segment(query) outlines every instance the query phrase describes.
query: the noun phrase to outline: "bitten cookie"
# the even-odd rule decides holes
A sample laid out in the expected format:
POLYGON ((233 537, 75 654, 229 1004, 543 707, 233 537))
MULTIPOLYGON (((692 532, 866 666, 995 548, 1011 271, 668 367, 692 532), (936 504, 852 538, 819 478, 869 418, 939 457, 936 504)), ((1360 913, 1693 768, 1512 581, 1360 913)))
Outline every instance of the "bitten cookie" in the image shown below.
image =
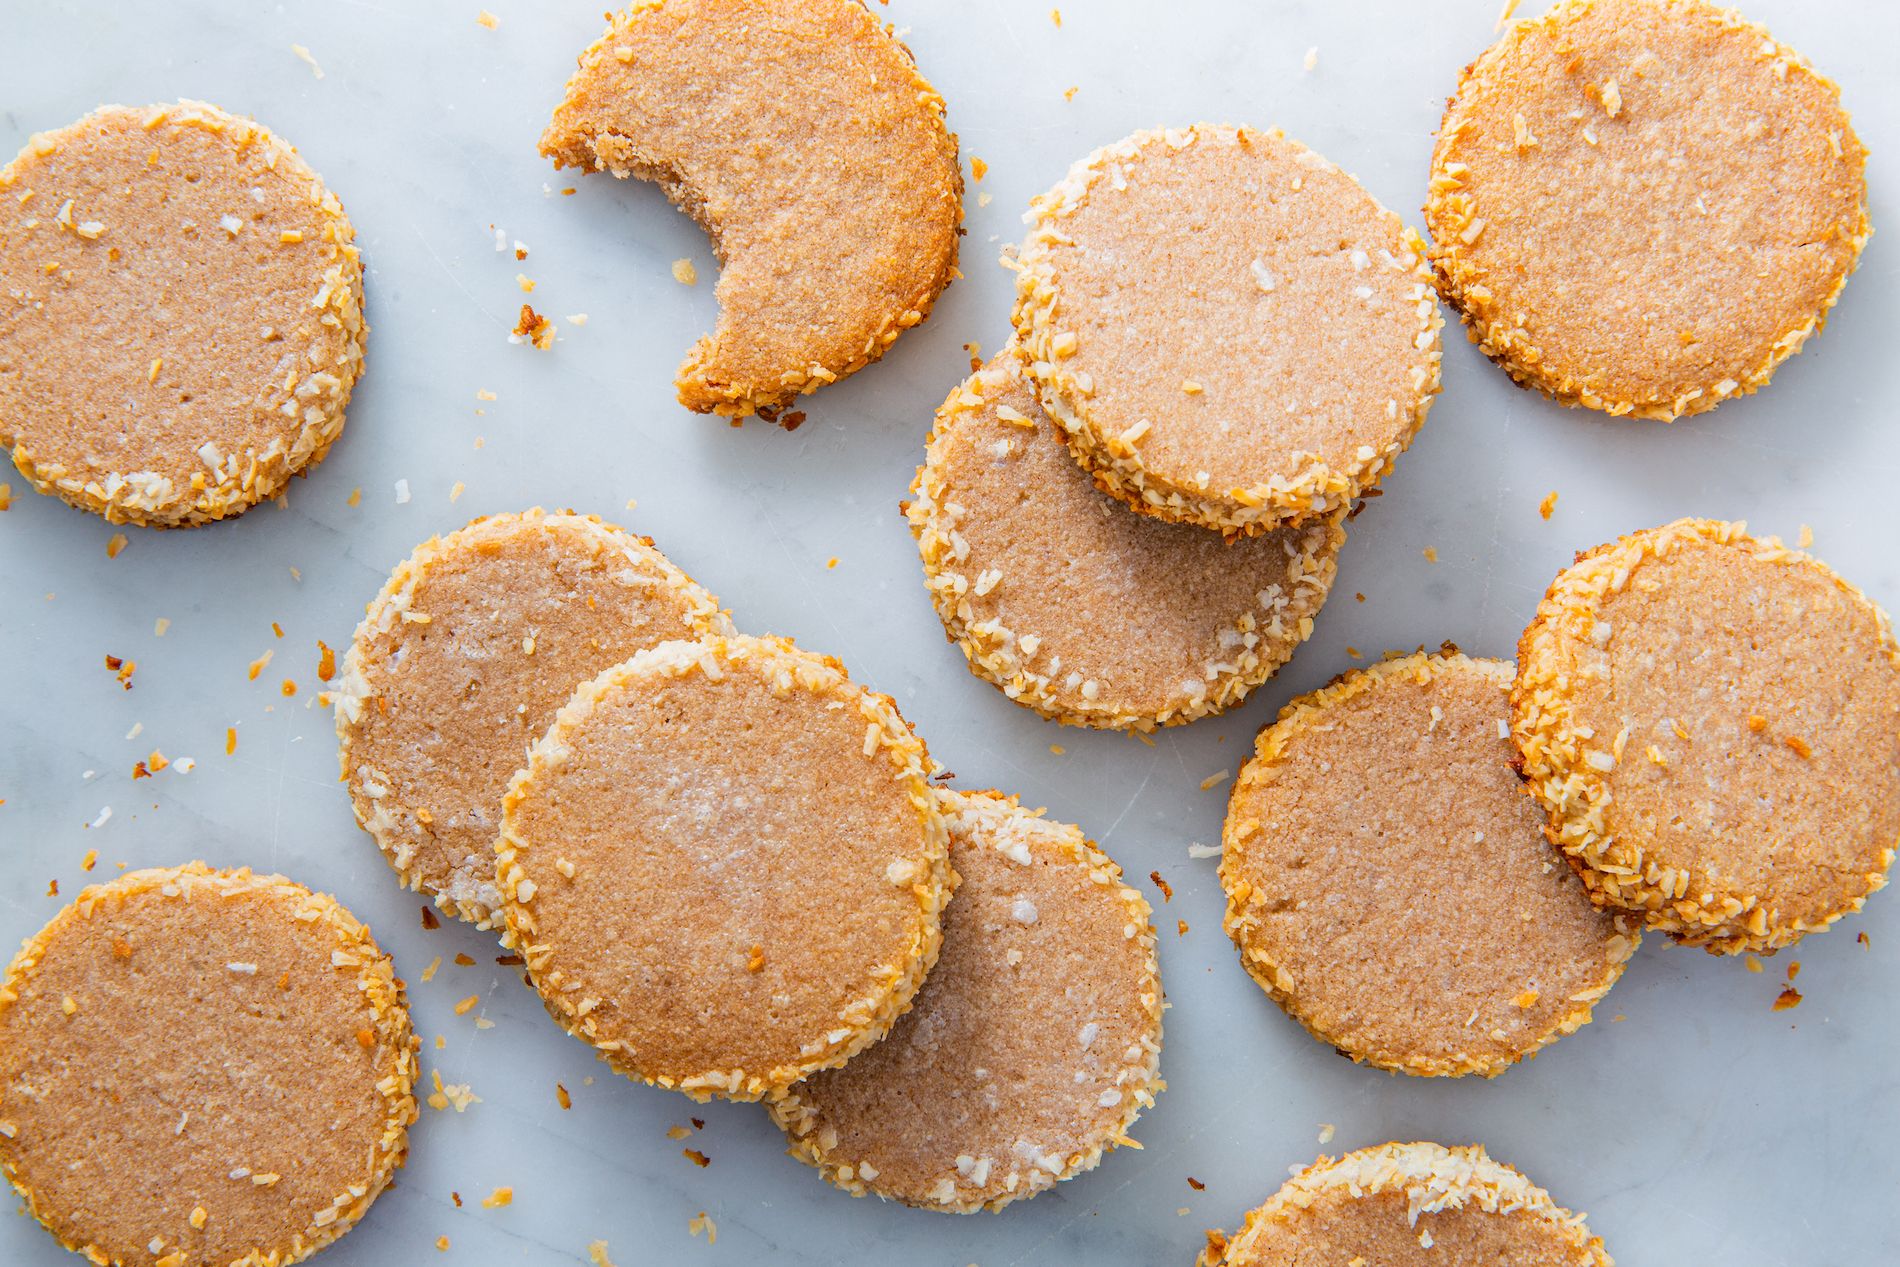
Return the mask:
POLYGON ((1900 652, 1885 613, 1822 564, 1772 538, 1751 538, 1741 523, 1686 519, 1588 551, 1554 580, 1522 638, 1512 702, 1513 732, 1527 780, 1549 815, 1547 833, 1571 860, 1598 904, 1632 910, 1679 941, 1721 953, 1776 950, 1855 911, 1884 883, 1900 834, 1900 652))
POLYGON ((1099 486, 1148 514, 1242 535, 1341 510, 1388 473, 1423 421, 1439 383, 1439 315, 1420 239, 1343 171, 1282 134, 1201 124, 1182 130, 1144 131, 1089 155, 1030 207, 1030 232, 1020 252, 1014 324, 1047 409, 1099 486))
POLYGON ((921 1208, 960 1213, 999 1208, 1094 1167, 1105 1152, 1126 1141, 1136 1118, 1158 1093, 1162 998, 1149 904, 1120 879, 1121 871, 1073 826, 1051 822, 998 794, 945 792, 952 861, 962 881, 945 915, 943 952, 912 1006, 887 1037, 840 1068, 815 1074, 774 1100, 770 1107, 796 1155, 853 1195, 875 1194, 921 1208))
POLYGON ((1234 706, 1273 674, 1308 636, 1334 578, 1345 512, 1228 544, 1206 530, 1130 513, 1123 503, 1098 491, 1065 450, 1059 429, 1046 418, 1014 349, 1008 349, 950 394, 940 411, 906 513, 923 559, 927 585, 950 640, 962 650, 972 671, 1042 715, 1073 724, 1137 730, 1180 724, 1234 706))
POLYGON ((66 128, 36 135, 0 173, 0 444, 35 488, 113 521, 164 527, 195 525, 233 515, 282 492, 290 479, 320 461, 343 429, 347 402, 363 365, 362 269, 344 209, 294 150, 262 126, 198 101, 143 107, 105 106, 66 128))
POLYGON ((1493 1075, 1589 1022, 1593 1006, 1614 984, 1641 938, 1635 921, 1599 912, 1541 831, 1542 815, 1520 785, 1507 732, 1511 666, 1452 654, 1416 654, 1357 671, 1289 704, 1262 734, 1229 799, 1220 876, 1229 900, 1224 924, 1248 971, 1275 1001, 1318 1038, 1358 1061, 1411 1075, 1493 1075))
POLYGON ((677 374, 678 399, 692 410, 737 416, 774 409, 877 361, 904 330, 920 324, 955 273, 963 188, 955 139, 945 126, 943 101, 919 73, 908 49, 857 0, 647 0, 610 19, 609 30, 584 53, 539 147, 555 164, 651 180, 708 232, 720 262, 718 326, 692 349, 677 374))
POLYGON ((731 630, 715 599, 643 539, 590 516, 534 510, 480 519, 444 538, 430 538, 395 570, 359 625, 333 696, 341 767, 358 821, 375 840, 405 886, 432 897, 442 910, 487 928, 500 903, 494 872, 502 800, 530 745, 541 735, 580 682, 662 640, 731 630))
POLYGON ((1600 1240, 1589 1233, 1582 1216, 1556 1205, 1548 1194, 1515 1169, 1492 1160, 1481 1146, 1445 1148, 1437 1143, 1392 1143, 1351 1153, 1337 1160, 1324 1156, 1288 1181, 1266 1204, 1249 1213, 1242 1229, 1230 1237, 1211 1231, 1199 1267, 1349 1267, 1447 1267, 1451 1265, 1508 1264, 1512 1267, 1615 1267, 1600 1240))
POLYGON ((64 1245, 99 1263, 265 1267, 304 1260, 354 1227, 406 1159, 407 1129, 415 1119, 416 1044, 400 979, 367 930, 331 898, 278 877, 218 871, 195 862, 174 869, 137 871, 87 889, 22 947, 0 988, 0 1162, 32 1214, 64 1245))
POLYGON ((1562 0, 1541 18, 1522 20, 1467 68, 1442 120, 1425 211, 1441 292, 1462 314, 1471 339, 1517 381, 1567 405, 1667 421, 1756 390, 1823 325, 1871 232, 1866 203, 1865 152, 1831 82, 1760 26, 1698 0, 1562 0))
POLYGON ((956 883, 926 752, 887 698, 852 684, 836 661, 804 652, 784 640, 736 637, 662 643, 582 685, 535 748, 507 795, 499 868, 509 946, 523 953, 529 978, 554 1019, 629 1077, 706 1098, 753 1100, 848 1059, 882 1037, 911 1001, 938 954, 941 911, 956 883))

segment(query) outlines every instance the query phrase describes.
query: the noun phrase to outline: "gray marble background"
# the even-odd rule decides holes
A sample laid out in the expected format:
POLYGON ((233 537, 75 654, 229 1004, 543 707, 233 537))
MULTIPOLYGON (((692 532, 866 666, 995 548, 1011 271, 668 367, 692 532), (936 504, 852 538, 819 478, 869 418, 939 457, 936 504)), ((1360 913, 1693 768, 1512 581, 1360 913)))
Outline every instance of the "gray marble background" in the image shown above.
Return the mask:
MULTIPOLYGON (((324 1261, 332 1267, 419 1263, 566 1265, 604 1238, 618 1263, 1188 1264, 1207 1225, 1231 1226, 1337 1129, 1330 1151, 1409 1137, 1481 1142, 1581 1210, 1625 1267, 1703 1262, 1765 1267, 1900 1260, 1896 971, 1900 969, 1900 896, 1769 964, 1765 974, 1652 939, 1588 1028, 1493 1082, 1405 1080, 1354 1067, 1307 1037, 1246 979, 1220 929, 1215 862, 1189 858, 1190 843, 1217 841, 1225 788, 1201 791, 1284 701, 1350 666, 1346 652, 1456 641, 1474 652, 1507 655, 1548 578, 1579 548, 1684 514, 1737 517, 1790 538, 1811 524, 1817 552, 1890 607, 1900 603, 1894 210, 1900 116, 1895 5, 1751 0, 1750 10, 1839 80, 1870 150, 1875 237, 1829 328, 1761 394, 1671 427, 1609 422, 1522 394, 1449 329, 1444 392, 1419 440, 1351 533, 1333 600, 1292 665, 1237 713, 1141 742, 1046 724, 968 675, 934 619, 897 509, 936 403, 965 370, 964 341, 1004 341, 1011 279, 995 262, 1027 202, 1091 147, 1143 126, 1212 119, 1281 126, 1337 161, 1416 224, 1434 126, 1460 69, 1490 41, 1497 3, 1067 0, 1058 30, 1044 0, 896 0, 888 10, 947 101, 965 153, 991 165, 970 196, 963 280, 885 362, 811 399, 798 433, 691 417, 673 402, 671 372, 690 340, 713 321, 713 261, 701 235, 652 188, 552 172, 534 143, 578 52, 600 31, 599 5, 489 0, 500 29, 477 25, 479 3, 63 4, 0 2, 0 151, 103 103, 202 97, 259 118, 297 145, 347 205, 369 268, 370 364, 333 455, 279 507, 192 532, 140 532, 110 561, 107 524, 15 487, 0 534, 0 940, 25 938, 83 884, 82 854, 141 867, 198 858, 279 870, 337 895, 371 924, 410 981, 426 1066, 483 1097, 465 1115, 424 1111, 401 1182, 324 1261), (1136 1131, 1146 1150, 1116 1153, 1095 1173, 997 1216, 953 1218, 843 1197, 789 1157, 758 1108, 691 1103, 617 1078, 551 1025, 482 935, 458 926, 425 933, 337 785, 330 717, 314 705, 317 638, 341 648, 388 569, 428 534, 534 503, 596 511, 645 532, 728 603, 743 628, 792 635, 892 695, 965 786, 1003 786, 1085 827, 1137 878, 1158 869, 1175 891, 1162 907, 1169 1091, 1136 1131), (538 280, 538 310, 590 316, 547 353, 508 344, 520 271, 538 280), (132 763, 155 746, 199 765, 132 784, 132 763), (665 1132, 692 1114, 710 1167, 697 1169, 665 1132), (1789 957, 1802 962, 1798 1010, 1770 1011, 1789 957), (131 693, 100 666, 108 652, 139 662, 131 693), (532 249, 525 265, 494 250, 495 225, 532 249), (506 1183, 514 1205, 485 1212, 474 1199, 506 1183), (702 1209, 717 1222, 716 1248, 687 1230, 702 1209), (476 958, 418 983, 432 956, 476 958), (671 278, 678 257, 698 262, 697 288, 671 278), (256 684, 245 666, 268 649, 277 658, 256 684), (1552 488, 1562 497, 1550 523, 1535 508, 1552 488)), ((0 1262, 38 1267, 71 1261, 27 1218, 0 1218, 0 1262)))

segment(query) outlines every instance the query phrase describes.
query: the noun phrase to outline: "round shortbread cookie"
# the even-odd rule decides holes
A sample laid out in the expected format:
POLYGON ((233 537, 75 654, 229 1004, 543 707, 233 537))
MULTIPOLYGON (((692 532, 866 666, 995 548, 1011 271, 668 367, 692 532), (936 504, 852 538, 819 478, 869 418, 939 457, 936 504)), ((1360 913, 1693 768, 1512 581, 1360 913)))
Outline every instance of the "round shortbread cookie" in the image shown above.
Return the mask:
POLYGON ((1598 904, 1642 912, 1649 925, 1717 953, 1778 950, 1856 910, 1884 883, 1900 836, 1900 652, 1885 613, 1823 564, 1770 538, 1751 538, 1742 523, 1685 519, 1588 551, 1554 580, 1522 638, 1511 712, 1524 776, 1548 813, 1547 835, 1570 857, 1598 904))
POLYGON ((341 767, 358 821, 375 840, 406 887, 432 897, 442 910, 487 928, 500 905, 495 862, 503 797, 531 747, 580 683, 660 641, 731 631, 718 603, 644 539, 590 516, 532 510, 476 520, 443 538, 431 538, 395 569, 356 631, 340 680, 332 689, 341 767))
POLYGON ((803 652, 786 640, 733 637, 663 643, 583 684, 561 711, 508 792, 499 870, 509 946, 523 953, 529 978, 554 1019, 629 1077, 706 1098, 756 1099, 846 1060, 882 1037, 910 1003, 938 954, 942 909, 956 883, 926 752, 889 699, 852 684, 837 661, 803 652))
POLYGON ((230 516, 282 493, 290 479, 320 461, 344 428, 345 409, 364 362, 363 271, 342 206, 292 148, 260 125, 198 101, 143 107, 106 106, 60 130, 36 135, 0 175, 0 441, 35 488, 114 521, 161 527, 194 525, 230 516))
POLYGON ((1542 815, 1520 785, 1507 732, 1511 666, 1448 653, 1411 655, 1347 674, 1328 687, 1291 702, 1265 731, 1230 794, 1220 875, 1229 900, 1224 924, 1250 974, 1296 1021, 1355 1061, 1420 1076, 1494 1075, 1585 1024, 1641 940, 1636 921, 1600 912, 1541 832, 1542 815))
POLYGON ((1042 715, 1073 724, 1144 731, 1183 723, 1233 707, 1278 670, 1308 636, 1334 578, 1345 512, 1229 544, 1205 530, 1137 514, 1097 489, 1064 448, 1060 432, 1044 413, 1014 349, 1007 349, 950 394, 940 411, 905 512, 923 558, 927 585, 950 640, 962 650, 972 672, 1042 715))
POLYGON ((1517 381, 1565 404, 1660 420, 1701 412, 1765 385, 1778 365, 1821 328, 1871 232, 1866 206, 1865 153, 1832 83, 1761 27, 1700 0, 1563 0, 1541 18, 1522 20, 1466 69, 1442 119, 1425 211, 1441 293, 1463 316, 1470 338, 1517 381))
POLYGON ((1092 153, 1030 207, 1030 232, 1019 254, 1015 327, 1050 415, 1063 427, 1074 454, 1102 488, 1148 514, 1240 535, 1342 509, 1389 472, 1422 423, 1439 384, 1439 314, 1420 239, 1343 171, 1281 133, 1198 125, 1184 130, 1145 131, 1092 153))
POLYGON ((736 416, 770 411, 878 360, 903 331, 921 323, 956 272, 963 189, 955 136, 946 129, 943 100, 920 75, 908 49, 859 0, 648 0, 610 18, 609 30, 585 51, 539 147, 556 164, 654 181, 709 234, 720 263, 718 327, 693 348, 677 372, 678 399, 692 410, 736 416))
POLYGON ((280 877, 217 871, 193 862, 173 869, 137 871, 86 889, 21 948, 0 988, 0 1162, 31 1213, 64 1245, 99 1263, 269 1267, 306 1259, 354 1227, 406 1159, 408 1127, 415 1121, 416 1049, 402 983, 366 928, 333 900, 280 877))
POLYGON ((771 1102, 772 1114, 791 1140, 791 1152, 853 1195, 875 1194, 921 1208, 960 1213, 999 1208, 1094 1167, 1105 1152, 1125 1142, 1136 1119, 1159 1090, 1162 996, 1150 906, 1076 827, 1046 820, 1001 794, 944 792, 952 861, 961 883, 944 916, 943 953, 914 1002, 885 1039, 838 1069, 815 1074, 771 1102))
POLYGON ((1267 1203, 1248 1214, 1243 1228, 1230 1237, 1211 1231, 1199 1267, 1446 1267, 1450 1265, 1506 1264, 1512 1267, 1615 1267, 1599 1238, 1590 1235, 1582 1216, 1556 1205, 1548 1194, 1513 1168, 1491 1159, 1480 1145, 1448 1148, 1436 1143, 1393 1143, 1354 1152, 1336 1160, 1324 1156, 1288 1181, 1267 1203))

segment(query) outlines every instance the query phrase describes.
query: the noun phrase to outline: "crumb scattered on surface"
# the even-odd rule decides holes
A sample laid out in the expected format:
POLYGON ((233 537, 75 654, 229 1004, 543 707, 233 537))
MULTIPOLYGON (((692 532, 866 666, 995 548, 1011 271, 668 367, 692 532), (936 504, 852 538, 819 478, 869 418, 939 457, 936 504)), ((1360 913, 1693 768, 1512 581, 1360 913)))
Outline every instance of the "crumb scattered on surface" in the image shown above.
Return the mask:
POLYGON ((522 304, 517 322, 510 335, 510 343, 531 342, 537 349, 544 350, 551 348, 556 336, 554 325, 544 316, 538 313, 529 304, 522 304))
POLYGON ((482 10, 478 14, 476 19, 479 25, 491 30, 498 29, 501 20, 494 14, 486 10, 482 10))
POLYGON ((1539 503, 1538 510, 1541 517, 1544 521, 1549 521, 1559 500, 1559 493, 1552 489, 1539 503))
POLYGON ((691 258, 681 258, 674 261, 671 268, 672 275, 677 282, 686 286, 694 286, 698 279, 696 267, 691 258))
POLYGON ((324 71, 308 48, 300 44, 292 44, 289 49, 294 55, 309 66, 315 79, 322 80, 325 76, 324 71))

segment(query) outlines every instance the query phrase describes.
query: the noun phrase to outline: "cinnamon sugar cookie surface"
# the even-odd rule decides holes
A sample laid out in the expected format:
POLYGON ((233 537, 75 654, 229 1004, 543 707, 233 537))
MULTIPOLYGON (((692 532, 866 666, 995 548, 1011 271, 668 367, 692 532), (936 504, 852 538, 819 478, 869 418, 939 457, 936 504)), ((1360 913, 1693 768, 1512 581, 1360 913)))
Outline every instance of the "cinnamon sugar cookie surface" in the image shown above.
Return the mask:
POLYGON ((509 945, 523 955, 530 980, 553 1018, 625 1075, 693 1096, 754 1100, 849 1059, 887 1033, 937 959, 942 909, 956 881, 926 752, 888 698, 852 684, 836 661, 801 651, 785 640, 735 636, 663 643, 584 683, 563 708, 508 792, 499 870, 509 945))
POLYGON ((1030 232, 1019 253, 1014 325, 1049 413, 1063 429, 1075 456, 1105 490, 1150 515, 1242 535, 1340 510, 1389 472, 1422 423, 1439 384, 1439 315, 1420 240, 1344 171, 1281 133, 1201 124, 1189 128, 1142 132, 1092 153, 1030 207, 1030 232))
POLYGON ((1590 1235, 1583 1216, 1561 1207, 1516 1169, 1492 1160, 1481 1146, 1447 1148, 1438 1144, 1395 1142, 1334 1158, 1322 1157, 1288 1181, 1274 1197, 1247 1216, 1244 1227, 1230 1237, 1211 1231, 1199 1267, 1447 1267, 1451 1265, 1508 1264, 1512 1267, 1615 1267, 1600 1239, 1590 1235))
POLYGON ((488 928, 499 909, 495 856, 504 794, 530 748, 580 682, 658 642, 731 629, 716 601, 644 539, 591 516, 533 510, 478 519, 454 533, 424 542, 393 574, 366 610, 332 694, 341 765, 356 815, 406 886, 431 897, 443 911, 488 928))
POLYGON ((950 394, 940 411, 906 513, 924 562, 927 585, 950 638, 963 652, 972 672, 1045 716, 1073 724, 1139 730, 1184 723, 1236 705, 1277 670, 1306 638, 1334 580, 1345 512, 1230 543, 1205 530, 1137 514, 1099 490, 1071 458, 1013 349, 1007 349, 950 394))
POLYGON ((720 264, 717 329, 694 346, 677 373, 678 399, 692 410, 737 416, 774 409, 879 359, 903 331, 921 323, 955 273, 963 188, 955 137, 946 129, 943 100, 921 76, 908 49, 859 0, 649 0, 611 17, 608 31, 585 51, 539 147, 555 164, 651 180, 709 233, 720 264))
POLYGON ((1821 563, 1770 538, 1751 538, 1742 523, 1685 519, 1588 551, 1554 580, 1522 638, 1513 701, 1513 734, 1527 779, 1549 816, 1547 830, 1600 904, 1640 912, 1649 925, 1714 952, 1773 951, 1852 913, 1885 882, 1900 835, 1900 654, 1886 613, 1821 563))
POLYGON ((1136 1118, 1158 1093, 1162 997, 1150 906, 1076 827, 1050 821, 997 793, 944 792, 953 864, 962 881, 945 914, 943 952, 912 1006, 884 1039, 840 1068, 815 1074, 771 1101, 771 1112, 791 1140, 791 1152, 855 1195, 874 1194, 931 1210, 962 1213, 999 1208, 1094 1167, 1105 1152, 1126 1141, 1136 1118))
POLYGON ((87 889, 23 946, 0 985, 0 1163, 32 1213, 62 1244, 94 1261, 170 1267, 270 1267, 307 1258, 354 1227, 406 1159, 407 1129, 415 1119, 416 1049, 401 982, 366 928, 331 898, 278 877, 192 865, 132 872, 87 889))
POLYGON ((1348 673, 1334 684, 1292 702, 1262 734, 1230 797, 1219 876, 1229 898, 1225 924, 1249 973, 1296 1021, 1355 1061, 1420 1076, 1494 1075, 1589 1021, 1593 1006, 1616 981, 1641 938, 1637 920, 1601 913, 1542 833, 1542 815, 1520 785, 1506 732, 1511 666, 1453 654, 1416 654, 1348 673))
POLYGON ((1442 119, 1425 213, 1442 293, 1462 314, 1471 339, 1517 381, 1567 404, 1661 421, 1700 412, 1757 389, 1822 326, 1870 234, 1865 175, 1866 154, 1832 83, 1761 27, 1701 0, 1562 0, 1541 17, 1518 22, 1466 69, 1442 119))
POLYGON ((364 358, 363 275, 351 225, 337 200, 292 148, 260 124, 190 100, 141 108, 106 106, 64 128, 36 135, 0 173, 0 444, 35 488, 113 521, 163 527, 195 525, 233 515, 283 492, 290 478, 320 461, 344 428, 346 407, 364 358))

